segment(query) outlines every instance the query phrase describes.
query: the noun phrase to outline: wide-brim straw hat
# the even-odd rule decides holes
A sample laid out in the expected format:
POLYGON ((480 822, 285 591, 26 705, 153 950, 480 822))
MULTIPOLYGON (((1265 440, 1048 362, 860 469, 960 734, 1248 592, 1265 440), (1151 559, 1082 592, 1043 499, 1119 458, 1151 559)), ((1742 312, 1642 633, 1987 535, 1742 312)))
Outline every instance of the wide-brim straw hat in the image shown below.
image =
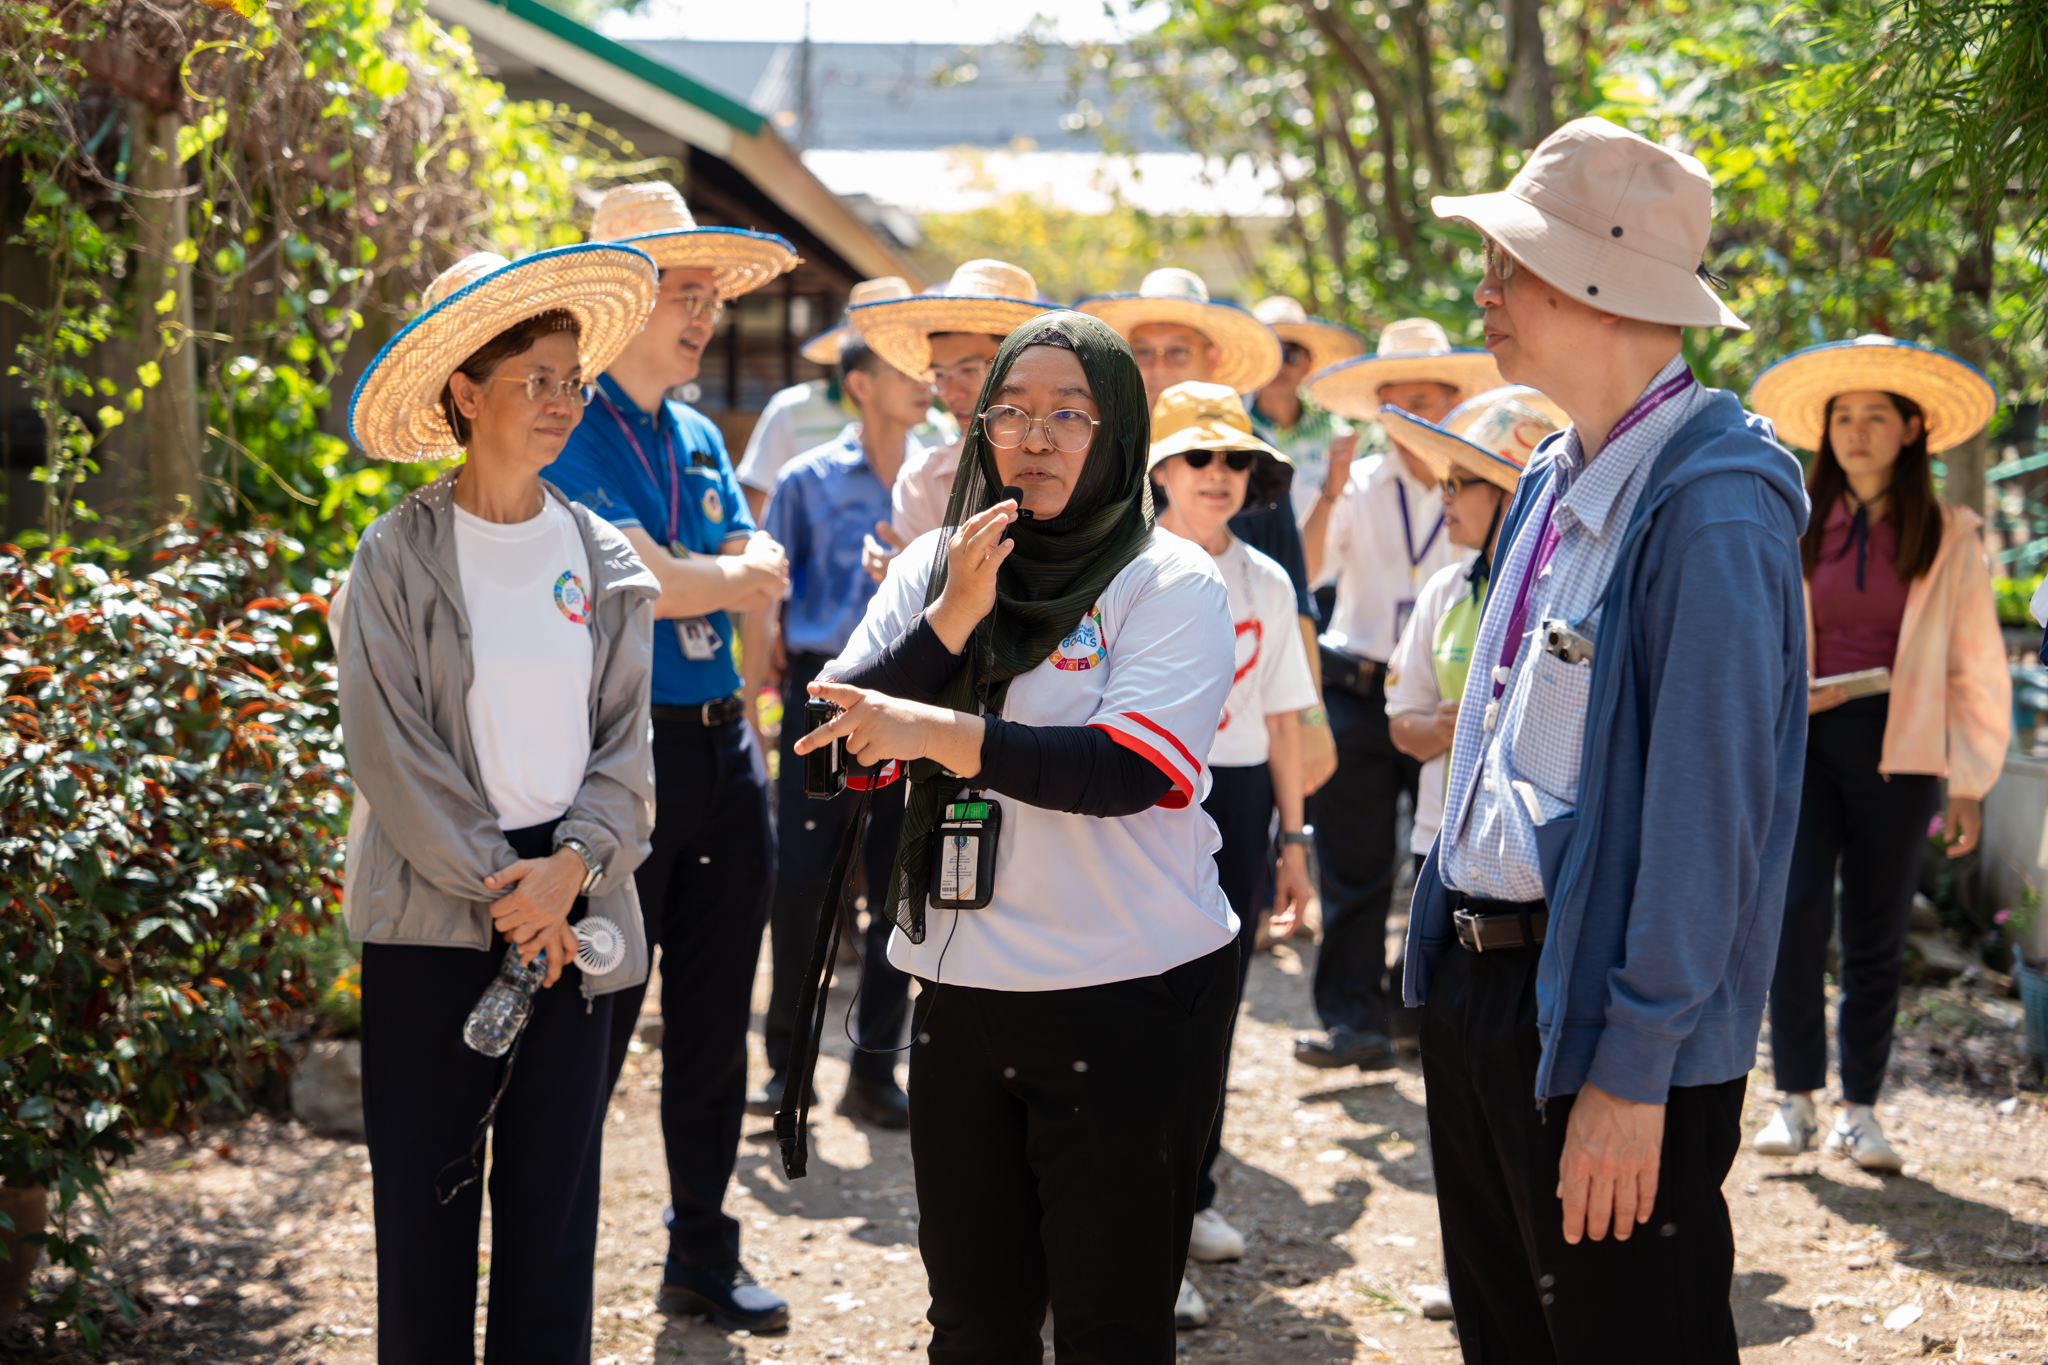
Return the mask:
POLYGON ((1255 435, 1238 393, 1228 385, 1190 381, 1172 386, 1163 393, 1151 414, 1151 429, 1155 437, 1148 451, 1148 473, 1168 458, 1196 450, 1251 451, 1260 456, 1251 469, 1246 506, 1276 502, 1286 495, 1293 479, 1293 462, 1282 452, 1255 435))
POLYGON ((719 299, 729 300, 751 291, 794 268, 801 260, 790 242, 778 235, 736 228, 698 226, 678 189, 664 182, 645 182, 614 187, 599 199, 590 235, 595 241, 629 243, 647 252, 659 268, 701 268, 714 270, 719 299))
POLYGON ((1439 425, 1390 405, 1382 408, 1380 418, 1390 438, 1422 459, 1439 480, 1449 476, 1455 464, 1512 493, 1539 441, 1563 428, 1550 414, 1516 393, 1501 393, 1463 404, 1462 434, 1450 429, 1450 416, 1439 425))
POLYGON ((440 403, 442 390, 462 363, 493 338, 521 321, 560 309, 578 322, 580 359, 585 376, 592 381, 609 366, 645 325, 659 283, 656 265, 644 251, 617 243, 581 243, 538 251, 512 263, 492 253, 475 253, 446 270, 422 292, 422 310, 381 348, 358 381, 350 405, 350 431, 357 445, 373 458, 402 462, 438 460, 462 453, 440 403))
POLYGON ((1971 364, 1945 351, 1876 334, 1801 349, 1776 362, 1761 374, 1750 391, 1749 407, 1772 421, 1781 440, 1800 449, 1816 451, 1823 436, 1827 402, 1844 392, 1876 390, 1898 394, 1915 402, 1924 414, 1929 452, 1939 452, 1961 444, 1983 430, 1997 409, 1996 391, 1986 377, 1971 364))
POLYGON ((848 308, 848 320, 878 357, 906 375, 923 376, 931 367, 929 337, 936 332, 981 333, 1003 338, 1027 320, 1053 309, 1037 301, 1038 287, 1028 270, 989 258, 963 263, 943 287, 900 300, 858 303, 848 308))
MULTIPOLYGON (((857 335, 850 321, 843 316, 840 323, 817 334, 801 343, 798 350, 800 356, 811 363, 828 366, 836 365, 845 347, 857 335)), ((847 308, 878 301, 911 298, 912 291, 907 281, 898 276, 886 276, 859 281, 850 289, 847 308)))
POLYGON ((1480 393, 1462 401, 1439 423, 1445 430, 1461 435, 1484 413, 1498 403, 1511 398, 1544 415, 1556 429, 1562 430, 1571 424, 1571 418, 1560 405, 1537 389, 1527 386, 1510 384, 1480 393))
POLYGON ((1604 312, 1655 323, 1748 330, 1700 274, 1712 226, 1712 181, 1700 159, 1665 148, 1602 118, 1588 116, 1567 123, 1542 140, 1504 191, 1468 196, 1435 196, 1430 207, 1440 217, 1466 220, 1504 247, 1518 262, 1561 291, 1604 312))
POLYGON ((1349 326, 1309 316, 1298 300, 1274 295, 1252 306, 1254 317, 1270 326, 1284 341, 1301 345, 1309 352, 1311 373, 1364 353, 1368 347, 1365 338, 1349 326))
POLYGON ((1390 323, 1383 329, 1375 354, 1342 361, 1311 374, 1307 384, 1312 401, 1326 410, 1356 420, 1374 420, 1380 411, 1379 390, 1386 385, 1409 382, 1435 382, 1456 389, 1463 398, 1504 385, 1495 359, 1483 349, 1452 347, 1442 326, 1427 318, 1410 318, 1390 323))
POLYGON ((1275 378, 1283 364, 1278 333, 1237 304, 1210 300, 1205 282, 1191 271, 1169 267, 1148 273, 1137 292, 1101 294, 1082 299, 1074 308, 1103 320, 1128 341, 1134 328, 1150 324, 1174 324, 1197 330, 1216 346, 1219 355, 1210 375, 1210 382, 1226 385, 1239 394, 1260 391, 1275 378))

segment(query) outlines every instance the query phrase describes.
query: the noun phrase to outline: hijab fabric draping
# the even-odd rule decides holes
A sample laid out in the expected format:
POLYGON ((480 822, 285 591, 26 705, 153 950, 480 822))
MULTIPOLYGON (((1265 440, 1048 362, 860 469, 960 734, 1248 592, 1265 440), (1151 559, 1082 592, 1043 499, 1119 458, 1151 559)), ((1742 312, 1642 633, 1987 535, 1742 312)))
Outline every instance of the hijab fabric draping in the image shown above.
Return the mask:
MULTIPOLYGON (((939 696, 940 703, 967 714, 1000 713, 1010 680, 1045 661, 1095 604, 1107 585, 1142 551, 1153 533, 1154 516, 1146 467, 1149 444, 1149 410, 1140 373, 1125 341, 1107 325, 1085 314, 1065 310, 1029 320, 1009 335, 989 369, 966 436, 926 592, 927 609, 939 599, 947 577, 946 545, 958 526, 999 501, 1003 481, 979 414, 990 405, 1020 354, 1035 344, 1070 350, 1081 363, 1101 417, 1079 480, 1059 516, 1013 522, 1009 533, 1016 546, 998 570, 997 605, 976 627, 965 650, 966 660, 939 696)), ((909 764, 910 794, 888 895, 893 917, 913 943, 924 941, 931 836, 940 808, 967 784, 931 760, 909 764)))

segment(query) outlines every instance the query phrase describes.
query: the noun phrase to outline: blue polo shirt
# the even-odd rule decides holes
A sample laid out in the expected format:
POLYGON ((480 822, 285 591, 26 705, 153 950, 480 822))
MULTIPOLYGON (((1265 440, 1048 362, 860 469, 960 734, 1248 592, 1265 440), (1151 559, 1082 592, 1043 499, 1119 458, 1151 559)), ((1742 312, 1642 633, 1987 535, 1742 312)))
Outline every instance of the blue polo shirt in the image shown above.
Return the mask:
MULTIPOLYGON (((731 541, 749 536, 755 529, 719 431, 704 415, 681 403, 665 401, 655 415, 643 413, 607 374, 598 378, 599 397, 588 406, 559 458, 542 473, 568 496, 620 527, 638 526, 673 552, 714 554, 731 541), (676 477, 682 485, 670 499, 676 477), (626 431, 638 442, 638 455, 626 431)), ((733 658, 733 630, 727 613, 720 611, 704 617, 717 640, 710 659, 696 660, 685 657, 682 632, 689 623, 662 619, 655 623, 651 698, 656 704, 689 706, 733 694, 741 685, 733 658)))
POLYGON ((858 423, 850 424, 836 439, 795 458, 781 469, 764 516, 765 529, 787 552, 791 583, 782 629, 788 650, 834 656, 849 642, 878 586, 860 563, 864 538, 892 515, 890 493, 866 462, 858 423))

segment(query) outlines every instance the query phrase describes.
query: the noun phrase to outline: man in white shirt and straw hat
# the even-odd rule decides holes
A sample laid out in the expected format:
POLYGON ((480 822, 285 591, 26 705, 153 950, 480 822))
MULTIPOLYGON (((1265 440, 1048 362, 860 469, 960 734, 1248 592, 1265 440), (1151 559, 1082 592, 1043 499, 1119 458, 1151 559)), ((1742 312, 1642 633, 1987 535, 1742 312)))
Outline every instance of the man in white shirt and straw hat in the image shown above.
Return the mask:
POLYGON ((1298 523, 1303 523, 1316 508, 1333 447, 1348 454, 1355 450, 1356 434, 1348 421, 1307 398, 1303 387, 1311 375, 1364 352, 1367 343, 1355 330, 1338 323, 1311 317, 1297 300, 1277 295, 1254 304, 1253 315, 1276 331, 1282 343, 1282 367, 1274 379, 1246 400, 1255 433, 1288 456, 1296 469, 1289 496, 1298 523))
POLYGON ((1533 455, 1498 535, 1496 583, 1482 616, 1450 753, 1445 825, 1416 880, 1403 980, 1406 1003, 1422 1008, 1422 1054, 1447 1275, 1462 1348, 1472 1360, 1623 1362, 1654 1351, 1679 1365, 1735 1365, 1739 1343, 1729 1306, 1735 1246, 1722 1186, 1741 1141, 1744 1094, 1773 974, 1805 764, 1807 654, 1799 540, 1809 515, 1799 464, 1733 394, 1701 387, 1683 359, 1684 327, 1744 327, 1719 299, 1702 259, 1712 233, 1712 183, 1702 163, 1598 118, 1580 118, 1545 138, 1504 191, 1431 203, 1480 231, 1487 269, 1476 291, 1489 348, 1507 379, 1540 389, 1573 419, 1533 455))
MULTIPOLYGON (((1146 274, 1138 291, 1091 296, 1077 303, 1076 310, 1102 318, 1128 341, 1145 383, 1147 402, 1156 405, 1169 387, 1188 382, 1224 384, 1240 394, 1261 392, 1282 369, 1282 343, 1273 329, 1236 304, 1211 299, 1203 277, 1180 267, 1163 267, 1146 274)), ((1294 583, 1304 646, 1311 646, 1318 625, 1300 531, 1285 496, 1261 507, 1248 506, 1229 523, 1231 532, 1281 565, 1294 583)), ((1301 714, 1304 788, 1313 793, 1335 769, 1335 753, 1321 704, 1301 714)))
MULTIPOLYGON (((794 268, 799 259, 784 238, 740 229, 698 227, 674 186, 645 182, 613 188, 598 203, 591 235, 639 247, 661 268, 659 290, 646 324, 595 383, 590 410, 549 472, 565 491, 618 526, 661 586, 654 609, 653 716, 657 812, 650 855, 636 875, 650 948, 659 946, 664 1027, 661 1111, 670 1187, 669 1245, 659 1301, 667 1311, 704 1316, 725 1327, 772 1331, 787 1324, 787 1301, 754 1282, 739 1258, 739 1224, 721 1209, 735 1164, 744 1106, 749 1005, 775 857, 764 763, 746 716, 733 659, 733 612, 755 623, 781 599, 789 578, 781 548, 756 532, 716 426, 666 394, 694 378, 724 304, 794 268)), ((642 993, 622 994, 615 1016, 609 1067, 615 1084, 637 1021, 642 993)))
MULTIPOLYGON (((1336 583, 1331 612, 1319 644, 1321 681, 1338 754, 1337 772, 1317 794, 1314 808, 1323 927, 1315 971, 1314 1000, 1325 1034, 1298 1039, 1294 1056, 1309 1066, 1378 1068, 1393 1064, 1394 986, 1388 963, 1386 924, 1398 868, 1396 800, 1418 792, 1419 765, 1392 742, 1386 710, 1386 665, 1425 583, 1447 565, 1470 558, 1446 537, 1434 471, 1396 441, 1392 450, 1354 467, 1348 449, 1333 449, 1322 487, 1302 532, 1312 579, 1320 581, 1327 565, 1336 583)), ((1427 318, 1391 322, 1383 331, 1375 353, 1340 362, 1310 379, 1310 397, 1330 411, 1359 422, 1375 421, 1384 402, 1430 420, 1442 418, 1466 395, 1499 386, 1498 367, 1483 350, 1453 348, 1441 325, 1427 318)))

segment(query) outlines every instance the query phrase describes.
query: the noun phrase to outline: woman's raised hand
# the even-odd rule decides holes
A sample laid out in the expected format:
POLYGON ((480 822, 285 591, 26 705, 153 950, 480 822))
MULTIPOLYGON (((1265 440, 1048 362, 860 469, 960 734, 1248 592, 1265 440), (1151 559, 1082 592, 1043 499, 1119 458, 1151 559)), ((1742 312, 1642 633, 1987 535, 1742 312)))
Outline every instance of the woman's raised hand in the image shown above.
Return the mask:
POLYGON ((947 543, 948 579, 938 601, 927 611, 926 620, 951 653, 961 654, 976 625, 995 607, 998 569, 1014 548, 1014 542, 1003 539, 1006 528, 1018 518, 1017 502, 1007 499, 962 523, 947 543))

